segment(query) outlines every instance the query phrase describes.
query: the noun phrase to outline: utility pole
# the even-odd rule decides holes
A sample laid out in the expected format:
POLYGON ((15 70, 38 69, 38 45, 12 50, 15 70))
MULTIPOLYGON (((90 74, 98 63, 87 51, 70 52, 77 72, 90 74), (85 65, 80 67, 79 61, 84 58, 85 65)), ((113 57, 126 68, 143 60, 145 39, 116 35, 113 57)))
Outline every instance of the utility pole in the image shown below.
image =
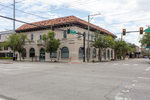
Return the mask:
MULTIPOLYGON (((13 12, 13 20, 14 18, 13 23, 13 35, 15 32, 15 0, 14 1, 13 7, 14 5, 13 12)), ((15 56, 14 45, 13 48, 13 61, 15 61, 15 56)))
POLYGON ((89 49, 90 51, 89 46, 89 30, 90 26, 89 28, 90 20, 90 16, 93 16, 94 19, 94 16, 99 15, 101 14, 99 13, 100 14, 88 15, 88 42, 87 55, 87 62, 89 62, 89 49))
POLYGON ((88 15, 88 44, 87 53, 88 51, 87 56, 87 62, 89 62, 89 27, 90 19, 90 15, 88 15))
POLYGON ((83 34, 83 62, 85 62, 85 31, 83 34))

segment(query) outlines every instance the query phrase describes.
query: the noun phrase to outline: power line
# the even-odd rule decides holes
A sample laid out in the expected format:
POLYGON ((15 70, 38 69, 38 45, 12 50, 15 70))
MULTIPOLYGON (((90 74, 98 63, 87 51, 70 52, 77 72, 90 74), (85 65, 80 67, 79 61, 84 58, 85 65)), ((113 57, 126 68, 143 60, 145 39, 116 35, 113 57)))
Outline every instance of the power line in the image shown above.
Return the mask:
MULTIPOLYGON (((16 10, 20 12, 21 12, 31 15, 42 18, 47 19, 48 19, 48 18, 37 15, 23 11, 21 10, 15 9, 16 10)), ((0 4, 2 6, 7 7, 11 9, 13 9, 12 7, 6 6, 2 4, 0 4)))
POLYGON ((150 18, 146 18, 148 19, 143 19, 130 21, 123 22, 117 23, 108 24, 100 25, 101 26, 106 26, 119 24, 132 22, 141 21, 146 20, 150 20, 150 18))

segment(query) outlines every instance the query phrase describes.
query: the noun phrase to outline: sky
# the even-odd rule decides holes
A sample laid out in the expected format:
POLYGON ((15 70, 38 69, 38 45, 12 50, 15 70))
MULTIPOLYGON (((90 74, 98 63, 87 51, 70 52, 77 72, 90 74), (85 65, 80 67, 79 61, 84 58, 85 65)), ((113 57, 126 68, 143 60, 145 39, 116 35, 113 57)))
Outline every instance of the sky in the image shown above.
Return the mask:
MULTIPOLYGON (((15 0, 15 9, 16 7, 15 14, 15 19, 30 23, 33 22, 41 21, 51 19, 68 16, 73 15, 82 19, 86 21, 88 21, 88 15, 100 14, 95 16, 90 16, 90 23, 92 23, 109 31, 114 34, 119 38, 121 37, 122 29, 126 29, 127 33, 129 31, 139 31, 140 26, 144 28, 144 31, 150 24, 150 11, 149 13, 150 5, 150 1, 148 0, 15 0)), ((13 18, 13 4, 14 0, 0 0, 0 15, 8 17, 13 18)), ((139 39, 143 36, 138 34, 140 33, 138 32, 134 32, 136 33, 129 33, 125 36, 123 36, 123 39, 128 42, 133 43, 138 46, 140 46, 139 39)), ((12 30, 13 28, 13 21, 4 18, 0 18, 0 31, 12 30)), ((17 28, 24 24, 23 23, 16 22, 15 28, 17 28)))

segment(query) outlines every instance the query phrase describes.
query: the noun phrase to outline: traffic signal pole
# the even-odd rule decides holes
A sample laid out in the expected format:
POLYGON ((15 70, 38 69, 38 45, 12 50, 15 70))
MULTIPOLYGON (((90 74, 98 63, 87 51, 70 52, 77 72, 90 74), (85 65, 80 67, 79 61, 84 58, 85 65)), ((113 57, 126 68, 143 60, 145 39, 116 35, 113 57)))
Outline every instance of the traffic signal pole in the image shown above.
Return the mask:
POLYGON ((85 34, 86 36, 85 31, 83 34, 79 33, 77 33, 75 34, 83 35, 83 48, 82 46, 83 54, 83 62, 85 62, 85 34))

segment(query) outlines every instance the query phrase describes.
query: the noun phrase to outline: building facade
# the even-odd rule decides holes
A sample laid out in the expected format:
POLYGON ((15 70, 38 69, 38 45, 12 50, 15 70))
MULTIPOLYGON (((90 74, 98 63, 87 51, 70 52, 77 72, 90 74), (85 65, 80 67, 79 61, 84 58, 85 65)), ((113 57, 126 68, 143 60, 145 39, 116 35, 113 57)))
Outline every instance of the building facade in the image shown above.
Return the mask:
MULTIPOLYGON (((76 31, 76 33, 81 33, 81 34, 85 33, 86 34, 85 39, 85 57, 87 61, 88 41, 88 22, 85 21, 74 16, 67 16, 69 17, 64 17, 55 19, 38 22, 33 23, 29 25, 30 24, 25 24, 20 27, 17 29, 16 30, 17 33, 23 33, 27 34, 28 38, 31 39, 31 43, 29 44, 28 42, 24 47, 24 51, 22 54, 22 59, 25 60, 32 60, 50 61, 50 54, 45 52, 42 37, 43 34, 49 32, 47 31, 51 31, 51 25, 54 24, 55 30, 55 38, 60 40, 61 43, 57 51, 53 52, 52 54, 52 58, 53 60, 77 62, 82 62, 83 60, 83 49, 82 51, 83 43, 83 35, 75 34, 67 34, 67 29, 69 26, 70 30, 76 31)), ((99 59, 99 54, 98 49, 95 48, 91 46, 91 44, 94 40, 95 36, 94 33, 96 30, 100 30, 101 32, 101 34, 107 34, 113 36, 111 37, 115 37, 115 35, 108 31, 102 28, 96 26, 92 24, 90 24, 89 39, 90 43, 89 44, 89 55, 90 61, 99 59)), ((114 50, 110 49, 112 48, 108 48, 103 51, 103 59, 101 60, 110 60, 114 58, 114 50)))
MULTIPOLYGON (((0 51, 0 57, 13 57, 13 51, 8 47, 2 47, 2 51, 0 51)), ((4 31, 0 32, 0 44, 7 40, 6 37, 7 37, 14 32, 12 31, 14 30, 10 30, 8 31, 4 31)))

